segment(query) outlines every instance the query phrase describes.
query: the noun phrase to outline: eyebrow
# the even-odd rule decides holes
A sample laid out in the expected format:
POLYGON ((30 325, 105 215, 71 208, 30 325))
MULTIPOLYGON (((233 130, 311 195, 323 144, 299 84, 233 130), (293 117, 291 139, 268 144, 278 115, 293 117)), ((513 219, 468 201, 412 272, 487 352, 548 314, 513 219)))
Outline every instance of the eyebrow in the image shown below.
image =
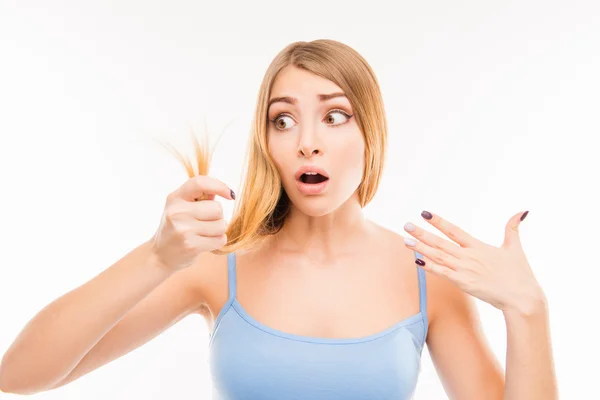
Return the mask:
MULTIPOLYGON (((281 97, 275 97, 269 100, 268 107, 270 107, 273 103, 280 102, 286 103, 294 105, 297 103, 297 99, 292 97, 286 96, 281 97)), ((334 92, 336 93, 324 94, 318 94, 317 96, 320 101, 323 102, 334 98, 341 97, 347 98, 343 92, 334 92)))

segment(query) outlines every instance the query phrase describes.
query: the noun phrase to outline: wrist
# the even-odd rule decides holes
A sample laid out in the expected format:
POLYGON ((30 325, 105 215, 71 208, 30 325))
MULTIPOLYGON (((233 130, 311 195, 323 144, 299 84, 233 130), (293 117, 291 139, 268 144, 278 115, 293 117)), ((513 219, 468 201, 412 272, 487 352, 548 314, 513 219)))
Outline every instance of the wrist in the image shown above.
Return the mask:
POLYGON ((509 305, 502 310, 505 318, 511 318, 515 317, 522 318, 532 318, 546 315, 547 311, 547 300, 541 288, 536 287, 522 296, 514 299, 509 305))
POLYGON ((166 263, 164 261, 158 254, 154 249, 154 238, 150 239, 147 244, 148 245, 147 262, 148 267, 154 270, 160 271, 162 273, 169 275, 173 273, 173 269, 166 263))

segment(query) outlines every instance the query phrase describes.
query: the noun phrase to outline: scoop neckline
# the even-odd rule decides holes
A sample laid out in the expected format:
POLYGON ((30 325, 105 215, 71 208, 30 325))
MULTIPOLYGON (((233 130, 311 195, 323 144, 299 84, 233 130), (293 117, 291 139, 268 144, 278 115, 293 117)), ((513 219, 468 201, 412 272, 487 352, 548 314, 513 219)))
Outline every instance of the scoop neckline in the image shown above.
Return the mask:
MULTIPOLYGON (((223 318, 233 308, 242 319, 255 328, 274 336, 290 340, 301 342, 325 344, 351 344, 367 342, 381 338, 398 330, 415 324, 423 321, 427 333, 427 310, 421 307, 421 299, 419 302, 419 311, 397 322, 391 326, 376 333, 356 338, 329 338, 296 334, 291 333, 271 327, 261 322, 252 316, 243 306, 238 300, 236 291, 232 295, 221 309, 216 318, 213 328, 209 334, 209 348, 210 348, 223 318)), ((413 250, 416 258, 420 258, 420 253, 413 250)), ((422 272, 418 270, 418 275, 422 272)))
POLYGON ((246 310, 236 297, 233 300, 230 308, 233 307, 240 317, 256 328, 269 334, 286 339, 302 342, 325 344, 348 344, 363 343, 381 338, 401 328, 409 326, 424 320, 423 319, 423 310, 419 310, 418 312, 403 319, 395 323, 389 327, 373 334, 355 338, 329 338, 296 334, 287 332, 273 328, 259 321, 250 314, 246 310))

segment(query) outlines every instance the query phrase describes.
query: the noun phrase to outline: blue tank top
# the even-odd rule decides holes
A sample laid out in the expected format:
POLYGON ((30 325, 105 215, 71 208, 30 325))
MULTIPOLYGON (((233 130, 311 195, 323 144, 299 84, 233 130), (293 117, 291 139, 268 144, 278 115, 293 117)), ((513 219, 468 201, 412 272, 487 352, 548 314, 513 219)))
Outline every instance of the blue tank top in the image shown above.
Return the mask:
MULTIPOLYGON (((228 274, 229 298, 217 317, 209 343, 209 365, 213 383, 213 399, 226 400, 252 399, 269 400, 324 400, 339 399, 350 400, 409 399, 413 396, 421 366, 421 356, 428 328, 425 273, 418 265, 419 303, 419 312, 378 333, 359 338, 320 338, 287 333, 268 327, 249 315, 236 298, 236 267, 235 253, 229 253, 228 258, 228 274)), ((422 258, 421 254, 415 251, 415 258, 422 258)))

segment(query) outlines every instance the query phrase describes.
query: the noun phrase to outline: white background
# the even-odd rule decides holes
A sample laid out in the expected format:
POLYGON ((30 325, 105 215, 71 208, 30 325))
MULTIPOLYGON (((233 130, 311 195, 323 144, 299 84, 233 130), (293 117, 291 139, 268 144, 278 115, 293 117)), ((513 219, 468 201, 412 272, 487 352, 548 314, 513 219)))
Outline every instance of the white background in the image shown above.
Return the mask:
MULTIPOLYGON (((549 300, 553 343, 561 399, 598 398, 597 379, 599 348, 597 316, 598 296, 598 156, 600 72, 600 6, 594 1, 528 1, 332 2, 226 2, 207 5, 197 1, 62 1, 1 1, 0 6, 0 313, 0 354, 4 353, 26 322, 46 304, 91 278, 155 233, 166 195, 186 180, 183 168, 153 140, 165 140, 189 150, 188 129, 201 132, 205 119, 214 137, 222 131, 211 173, 238 191, 247 137, 260 81, 273 56, 292 41, 325 38, 340 40, 358 50, 374 68, 382 87, 390 129, 389 161, 381 188, 366 212, 371 219, 403 234, 402 225, 409 220, 432 231, 420 217, 421 209, 436 212, 486 242, 501 245, 507 220, 518 211, 531 210, 520 231, 528 259, 549 300)), ((203 319, 194 315, 136 351, 60 389, 36 395, 33 399, 204 399, 210 396, 210 378, 207 366, 207 330, 203 319)), ((479 301, 482 324, 495 354, 505 365, 505 323, 499 311, 479 301)), ((415 399, 447 398, 426 350, 415 399)), ((227 218, 231 212, 230 203, 225 203, 227 218)))

